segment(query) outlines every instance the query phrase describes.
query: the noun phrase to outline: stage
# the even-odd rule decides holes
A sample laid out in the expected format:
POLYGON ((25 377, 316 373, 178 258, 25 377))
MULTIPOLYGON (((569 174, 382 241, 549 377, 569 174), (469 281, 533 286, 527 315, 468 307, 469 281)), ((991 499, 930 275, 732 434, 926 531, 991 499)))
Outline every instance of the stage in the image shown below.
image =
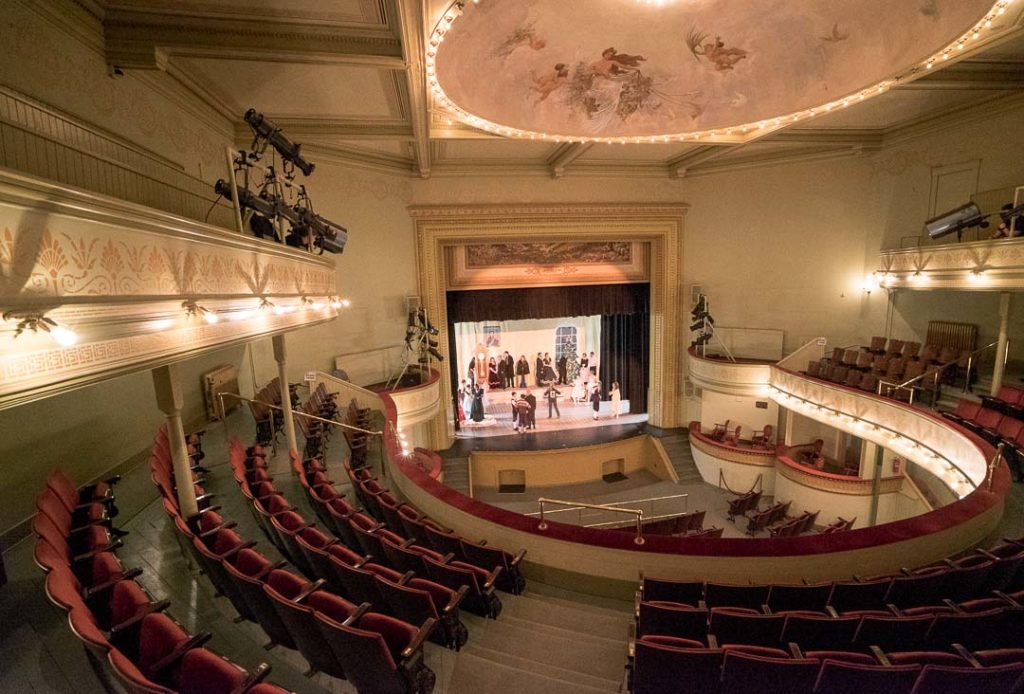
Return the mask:
POLYGON ((594 417, 593 407, 589 402, 577 405, 565 397, 558 398, 560 417, 548 418, 548 403, 543 397, 543 388, 530 389, 538 399, 536 414, 536 429, 528 430, 524 433, 517 433, 513 428, 511 408, 511 394, 514 389, 487 391, 484 400, 485 419, 481 422, 466 421, 462 423, 456 437, 467 438, 505 436, 509 435, 527 437, 538 433, 616 425, 640 424, 647 421, 647 414, 629 414, 629 400, 621 400, 621 413, 617 419, 611 414, 611 401, 602 401, 597 421, 594 417))

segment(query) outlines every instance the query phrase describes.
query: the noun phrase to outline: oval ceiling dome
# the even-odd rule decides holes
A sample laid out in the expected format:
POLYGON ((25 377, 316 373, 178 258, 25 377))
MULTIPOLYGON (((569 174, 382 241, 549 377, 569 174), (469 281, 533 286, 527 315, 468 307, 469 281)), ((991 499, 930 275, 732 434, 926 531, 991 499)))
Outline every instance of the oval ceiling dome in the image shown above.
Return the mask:
POLYGON ((428 77, 440 104, 469 124, 509 136, 575 140, 640 140, 701 134, 736 135, 813 116, 874 95, 927 69, 946 55, 956 57, 961 40, 969 49, 974 33, 983 34, 1006 1, 976 0, 482 0, 454 4, 439 23, 427 46, 428 77))

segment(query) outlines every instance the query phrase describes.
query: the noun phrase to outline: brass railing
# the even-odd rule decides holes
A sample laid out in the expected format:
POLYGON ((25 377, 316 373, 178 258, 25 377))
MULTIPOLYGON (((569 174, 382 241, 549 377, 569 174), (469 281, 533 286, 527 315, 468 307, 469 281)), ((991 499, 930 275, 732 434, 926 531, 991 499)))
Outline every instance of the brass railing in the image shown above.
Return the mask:
POLYGON ((638 545, 643 545, 645 541, 642 534, 643 510, 626 509, 612 506, 606 506, 561 500, 549 499, 542 497, 538 499, 540 521, 537 528, 542 531, 547 529, 548 525, 545 520, 545 504, 549 504, 572 507, 591 508, 606 511, 616 512, 635 516, 636 526, 636 535, 633 542, 638 545))
MULTIPOLYGON (((645 519, 649 521, 655 518, 663 518, 688 513, 688 493, 678 494, 638 499, 621 500, 614 503, 620 508, 625 508, 642 504, 648 504, 645 519), (661 514, 655 515, 655 502, 680 499, 684 500, 683 509, 660 509, 661 514)), ((551 510, 544 512, 549 516, 577 511, 576 524, 585 527, 598 527, 618 522, 614 521, 595 523, 584 523, 583 512, 586 507, 578 503, 568 507, 551 510)), ((525 513, 526 516, 535 517, 540 515, 540 511, 525 513)), ((603 505, 598 504, 601 510, 606 510, 603 505)))
MULTIPOLYGON (((903 390, 909 391, 909 404, 913 404, 916 389, 914 384, 922 381, 927 377, 933 379, 932 390, 932 397, 930 405, 933 409, 938 399, 938 395, 940 378, 946 370, 958 364, 962 358, 961 356, 941 365, 938 369, 926 372, 904 382, 900 383, 879 380, 877 388, 877 394, 891 396, 896 392, 903 390), (887 390, 883 394, 883 389, 887 390)), ((997 345, 996 341, 971 352, 968 358, 964 380, 963 392, 967 393, 970 388, 971 374, 975 358, 985 351, 997 345)), ((1007 353, 1009 344, 1007 340, 1007 353)))

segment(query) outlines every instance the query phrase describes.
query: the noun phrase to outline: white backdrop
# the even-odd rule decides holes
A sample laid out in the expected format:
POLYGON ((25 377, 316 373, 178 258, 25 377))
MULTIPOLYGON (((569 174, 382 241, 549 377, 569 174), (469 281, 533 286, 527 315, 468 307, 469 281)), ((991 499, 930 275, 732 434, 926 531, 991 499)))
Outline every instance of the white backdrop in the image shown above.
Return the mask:
POLYGON ((585 317, 455 323, 455 331, 459 380, 466 378, 468 364, 479 344, 487 344, 487 339, 493 335, 484 332, 484 326, 499 328, 498 344, 493 344, 485 348, 487 358, 500 356, 506 350, 517 360, 521 355, 525 355, 530 366, 530 375, 527 380, 528 385, 533 386, 536 354, 546 352, 556 361, 555 336, 557 327, 574 326, 577 332, 578 351, 594 352, 600 360, 600 335, 601 315, 585 317))

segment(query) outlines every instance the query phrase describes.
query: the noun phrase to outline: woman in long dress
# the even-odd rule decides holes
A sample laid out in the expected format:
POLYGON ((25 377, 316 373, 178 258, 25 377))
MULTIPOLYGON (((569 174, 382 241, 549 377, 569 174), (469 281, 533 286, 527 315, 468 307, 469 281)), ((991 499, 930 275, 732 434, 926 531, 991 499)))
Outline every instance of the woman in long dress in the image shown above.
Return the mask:
POLYGON ((610 396, 611 404, 611 409, 613 418, 618 418, 620 413, 621 405, 621 394, 618 382, 613 382, 611 386, 610 396))
POLYGON ((466 381, 462 390, 462 407, 466 418, 468 419, 472 417, 472 411, 475 387, 471 381, 466 381))
POLYGON ((580 404, 585 400, 586 394, 585 387, 581 378, 578 375, 574 380, 571 395, 572 400, 574 404, 580 404))
POLYGON ((477 387, 474 394, 471 409, 471 417, 474 422, 480 422, 484 420, 484 406, 483 402, 484 394, 484 389, 481 387, 477 387))
POLYGON ((592 390, 590 394, 590 399, 593 409, 593 419, 597 421, 600 408, 601 398, 600 386, 599 382, 595 380, 592 385, 592 390))
POLYGON ((493 356, 488 361, 488 385, 489 389, 501 389, 501 381, 496 362, 493 356))

